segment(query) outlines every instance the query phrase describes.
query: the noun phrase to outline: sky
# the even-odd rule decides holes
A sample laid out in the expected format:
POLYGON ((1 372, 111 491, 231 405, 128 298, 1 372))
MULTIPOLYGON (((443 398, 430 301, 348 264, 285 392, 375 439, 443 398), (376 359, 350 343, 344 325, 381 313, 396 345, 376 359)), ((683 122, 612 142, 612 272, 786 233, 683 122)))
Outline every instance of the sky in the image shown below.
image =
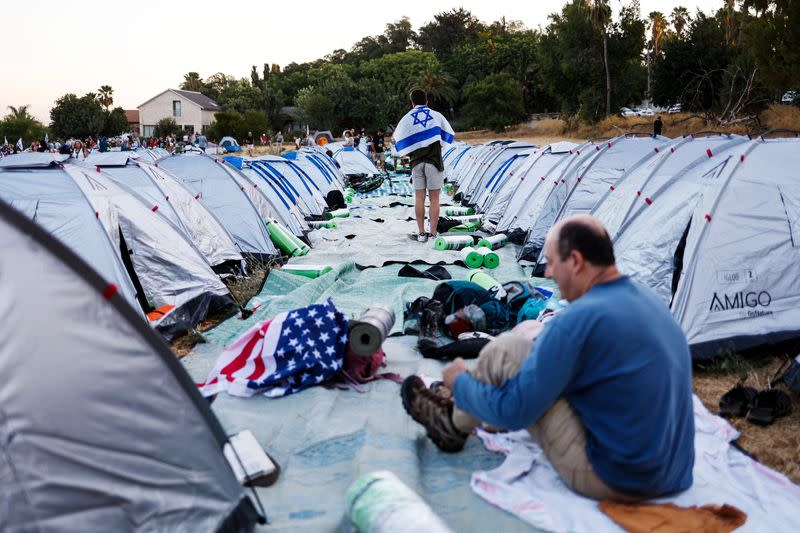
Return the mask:
MULTIPOLYGON (((309 0, 275 3, 271 2, 203 0, 168 1, 153 3, 99 2, 78 3, 50 0, 35 2, 4 2, 1 21, 5 52, 0 73, 0 118, 8 112, 7 106, 29 105, 29 112, 47 125, 50 110, 56 99, 70 91, 80 96, 105 84, 114 88, 114 106, 132 109, 168 88, 178 88, 185 72, 196 71, 204 78, 219 71, 238 77, 249 77, 251 66, 256 64, 260 73, 264 62, 284 65, 317 59, 339 48, 348 49, 364 36, 382 34, 386 24, 408 16, 415 30, 433 19, 434 14, 462 6, 486 23, 502 18, 521 21, 529 28, 545 28, 550 13, 560 10, 565 1, 407 0, 400 2, 348 2, 309 0)), ((724 0, 640 0, 642 14, 657 10, 667 14, 677 5, 684 5, 693 14, 698 8, 707 13, 720 7, 724 0)), ((613 8, 618 12, 621 0, 610 0, 613 8)))

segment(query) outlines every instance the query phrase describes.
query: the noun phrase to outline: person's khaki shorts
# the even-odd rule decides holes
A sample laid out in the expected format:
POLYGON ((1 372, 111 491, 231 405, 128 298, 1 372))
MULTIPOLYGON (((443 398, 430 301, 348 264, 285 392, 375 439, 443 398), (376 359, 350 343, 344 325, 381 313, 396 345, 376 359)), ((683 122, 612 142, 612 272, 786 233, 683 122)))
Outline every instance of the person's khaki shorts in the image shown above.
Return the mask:
POLYGON ((437 169, 435 165, 428 163, 421 163, 414 166, 411 173, 413 188, 416 190, 434 190, 441 189, 444 183, 444 176, 443 172, 437 169))

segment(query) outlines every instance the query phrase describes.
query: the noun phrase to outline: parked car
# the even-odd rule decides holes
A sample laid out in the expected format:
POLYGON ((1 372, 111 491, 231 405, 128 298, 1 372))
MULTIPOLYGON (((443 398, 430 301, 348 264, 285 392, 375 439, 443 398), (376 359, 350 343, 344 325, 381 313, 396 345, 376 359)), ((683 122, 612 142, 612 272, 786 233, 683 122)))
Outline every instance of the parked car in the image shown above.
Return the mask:
POLYGON ((639 116, 647 117, 651 117, 655 114, 653 110, 649 108, 636 108, 635 113, 639 116))
POLYGON ((791 90, 783 94, 782 99, 781 97, 781 102, 784 103, 788 104, 793 103, 797 96, 795 92, 797 91, 791 90))
POLYGON ((670 114, 678 113, 682 112, 682 104, 678 103, 677 103, 675 104, 674 104, 668 108, 667 113, 670 114))
POLYGON ((638 116, 636 112, 627 107, 621 107, 620 110, 620 115, 623 117, 631 117, 638 116))

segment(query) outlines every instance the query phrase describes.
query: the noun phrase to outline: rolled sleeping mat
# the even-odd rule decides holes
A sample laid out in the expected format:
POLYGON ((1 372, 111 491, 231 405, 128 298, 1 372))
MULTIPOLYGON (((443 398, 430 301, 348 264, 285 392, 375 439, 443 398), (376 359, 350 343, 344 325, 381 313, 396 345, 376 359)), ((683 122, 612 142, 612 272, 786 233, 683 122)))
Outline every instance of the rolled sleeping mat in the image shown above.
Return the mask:
POLYGON ((427 533, 449 533, 453 532, 447 526, 433 511, 420 496, 402 482, 396 475, 389 471, 377 471, 363 475, 354 481, 345 494, 345 506, 354 530, 360 533, 394 533, 398 531, 423 531, 427 533))
POLYGON ((280 268, 281 271, 313 279, 317 278, 333 270, 332 266, 326 265, 285 265, 280 268))
POLYGON ((339 218, 346 218, 350 217, 350 211, 346 208, 342 208, 334 211, 326 212, 325 215, 326 219, 339 218))
POLYGON ((483 257, 473 246, 468 246, 460 250, 462 258, 467 266, 472 269, 480 268, 483 264, 483 257))
POLYGON ((463 223, 457 226, 451 228, 445 233, 473 233, 480 229, 481 221, 479 220, 463 223))
POLYGON ((306 255, 310 251, 310 247, 295 235, 287 230, 289 236, 300 250, 299 256, 306 255))
POLYGON ((445 215, 448 216, 471 215, 475 214, 474 209, 470 207, 456 206, 449 206, 445 208, 445 215))
POLYGON ((506 234, 501 233, 480 240, 477 245, 479 247, 486 247, 495 250, 500 248, 504 246, 509 242, 508 238, 506 234))
POLYGON ((455 235, 451 236, 437 236, 434 242, 434 249, 438 251, 453 250, 459 250, 465 247, 474 245, 474 240, 472 236, 464 235, 455 235))
POLYGON ((467 280, 476 284, 487 290, 490 290, 496 286, 500 286, 499 282, 487 273, 481 270, 473 270, 467 273, 467 280))
POLYGON ((490 269, 494 269, 498 267, 500 262, 498 254, 489 248, 485 247, 479 247, 475 250, 481 257, 483 266, 490 269))
POLYGON ((476 221, 482 221, 484 214, 474 214, 472 215, 467 215, 451 216, 447 218, 449 218, 458 221, 463 224, 464 223, 468 223, 476 221))
POLYGON ((337 224, 335 220, 329 219, 331 220, 315 221, 309 221, 307 222, 310 227, 315 229, 322 228, 334 229, 337 228, 337 224))
POLYGON ((299 246, 297 241, 289 230, 280 225, 277 221, 270 219, 265 219, 267 230, 274 245, 284 253, 291 257, 303 255, 303 247, 299 246))
POLYGON ((381 347, 395 323, 395 315, 392 309, 386 305, 375 304, 364 310, 358 319, 349 321, 349 346, 355 354, 363 356, 371 356, 381 347))

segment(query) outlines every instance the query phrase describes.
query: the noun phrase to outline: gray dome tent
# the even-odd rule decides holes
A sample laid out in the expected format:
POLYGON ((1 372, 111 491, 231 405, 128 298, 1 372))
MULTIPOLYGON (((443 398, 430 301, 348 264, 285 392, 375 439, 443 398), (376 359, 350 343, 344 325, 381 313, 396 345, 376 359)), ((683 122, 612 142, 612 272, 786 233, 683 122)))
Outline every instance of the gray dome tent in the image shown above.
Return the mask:
POLYGON ((3 531, 252 531, 258 516, 221 452, 227 439, 217 419, 173 354, 115 289, 68 248, 22 214, 0 201, 0 245, 6 253, 0 254, 0 289, 4 319, 0 324, 0 373, 14 378, 0 381, 0 515, 3 531))

